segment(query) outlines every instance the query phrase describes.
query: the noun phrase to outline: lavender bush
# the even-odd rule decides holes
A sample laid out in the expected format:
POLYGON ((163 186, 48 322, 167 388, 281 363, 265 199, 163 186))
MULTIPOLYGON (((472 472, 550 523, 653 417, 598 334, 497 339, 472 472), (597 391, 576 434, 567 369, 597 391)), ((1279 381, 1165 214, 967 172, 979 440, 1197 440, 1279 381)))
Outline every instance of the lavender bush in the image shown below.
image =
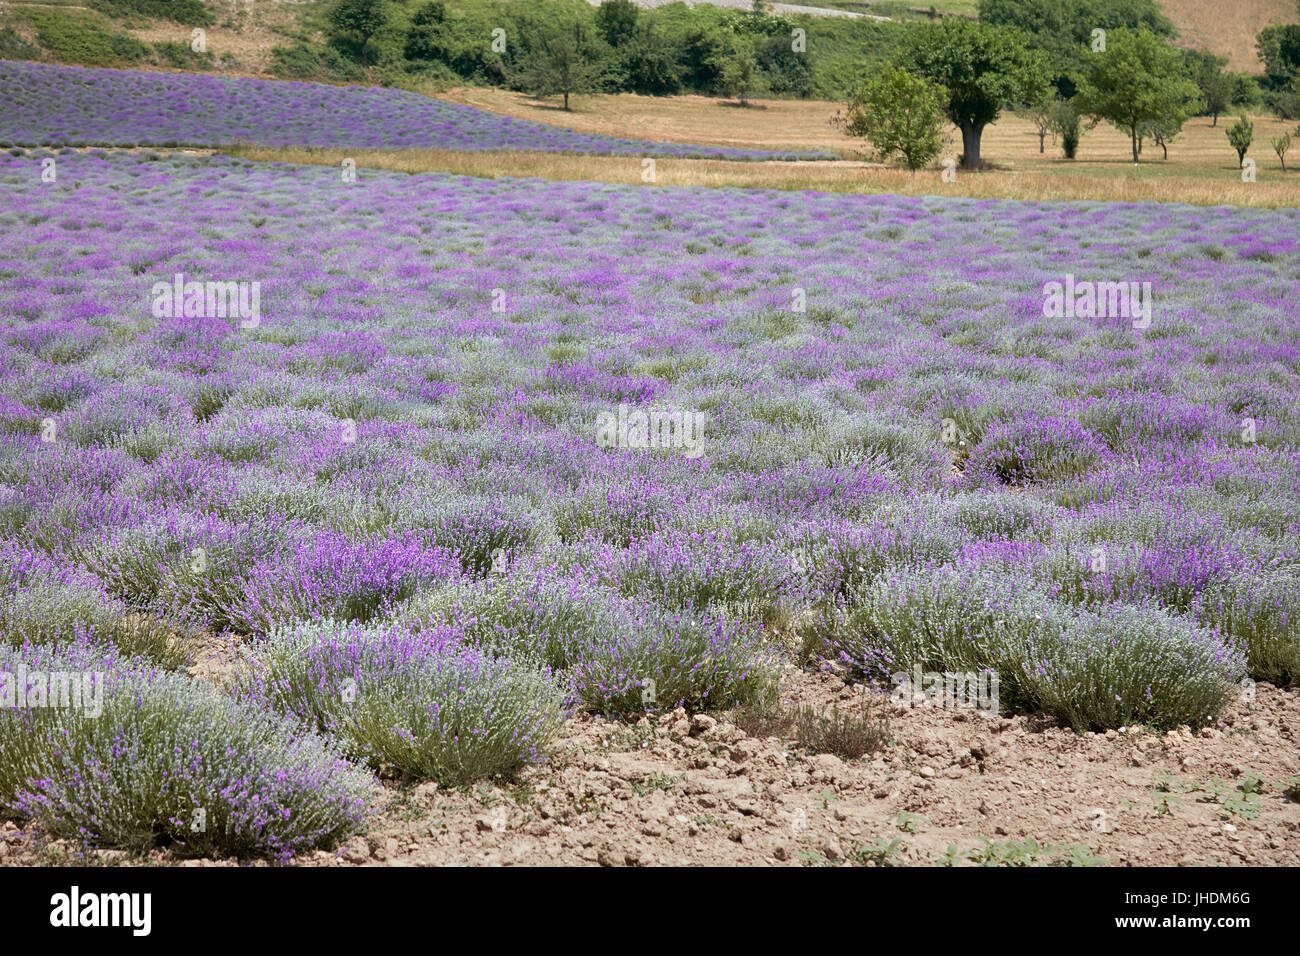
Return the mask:
POLYGON ((577 648, 571 673, 575 694, 592 709, 612 715, 667 711, 681 706, 689 710, 724 709, 769 695, 775 680, 775 654, 763 643, 759 629, 753 625, 716 616, 650 610, 632 629, 612 635, 606 642, 577 648))
POLYGON ((1003 484, 1017 486, 1054 478, 1064 478, 1083 473, 1094 466, 1106 448, 1076 420, 1049 417, 1001 423, 990 430, 982 439, 969 467, 973 474, 983 472, 1003 484))
POLYGON ((630 609, 618 596, 579 577, 550 573, 537 568, 532 577, 493 575, 489 580, 433 589, 419 593, 400 609, 399 618, 417 629, 453 625, 463 632, 467 644, 513 659, 538 659, 544 666, 559 670, 569 669, 579 652, 608 644, 632 625, 630 609))
POLYGON ((97 846, 145 850, 162 843, 188 855, 268 856, 284 862, 304 850, 330 846, 362 825, 374 792, 373 779, 348 763, 318 736, 296 732, 269 713, 236 703, 210 685, 81 643, 56 652, 36 645, 0 646, 0 670, 13 680, 28 674, 26 692, 34 690, 52 671, 91 676, 103 710, 90 706, 56 706, 48 695, 44 706, 0 707, 0 806, 34 821, 47 833, 97 846))
POLYGON ((1033 709, 1054 715, 1077 730, 1100 730, 1135 725, 1169 728, 1187 725, 1197 729, 1215 716, 1235 691, 1246 670, 1243 653, 1216 633, 1182 617, 1157 609, 1116 604, 1072 616, 1060 631, 1047 630, 1020 646, 1011 645, 1006 655, 1020 663, 1013 681, 1033 709))
MULTIPOLYGON (((928 568, 893 567, 854 592, 832 620, 825 656, 837 659, 859 675, 888 683, 891 675, 917 666, 932 671, 980 671, 986 668, 999 669, 1014 661, 1006 656, 1008 647, 1028 647, 1043 630, 1053 628, 1050 619, 1059 609, 1044 592, 980 565, 928 568)), ((1003 687, 1002 699, 1012 707, 1024 703, 1015 685, 1003 687)))
POLYGON ((1137 723, 1159 727, 1200 726, 1219 711, 1245 673, 1245 655, 1239 646, 1189 619, 1158 608, 1110 603, 1095 611, 1077 609, 1053 599, 1046 590, 1022 585, 983 562, 928 570, 901 569, 882 576, 854 597, 853 605, 838 624, 832 646, 841 660, 860 672, 883 678, 918 667, 927 672, 996 672, 1000 681, 1000 702, 1010 708, 1045 712, 1079 730, 1107 729, 1137 723))
POLYGON ((326 620, 276 628, 266 641, 246 651, 243 670, 235 686, 236 698, 298 719, 341 741, 348 754, 377 770, 386 765, 413 779, 431 779, 450 786, 490 777, 510 777, 527 764, 539 762, 565 717, 562 692, 545 671, 487 656, 460 643, 460 633, 450 628, 423 629, 417 633, 396 626, 365 627, 326 620))
POLYGON ((0 545, 0 642, 16 646, 29 643, 58 647, 84 639, 111 644, 119 653, 132 657, 144 654, 162 667, 180 667, 188 661, 178 635, 163 623, 132 612, 127 606, 107 593, 102 582, 91 573, 59 564, 43 553, 17 547, 10 541, 0 545))
POLYGON ((1243 644, 1248 649, 1248 669, 1252 675, 1279 684, 1293 683, 1300 679, 1300 593, 1294 572, 1275 571, 1237 574, 1215 582, 1198 595, 1195 613, 1198 618, 1243 644))

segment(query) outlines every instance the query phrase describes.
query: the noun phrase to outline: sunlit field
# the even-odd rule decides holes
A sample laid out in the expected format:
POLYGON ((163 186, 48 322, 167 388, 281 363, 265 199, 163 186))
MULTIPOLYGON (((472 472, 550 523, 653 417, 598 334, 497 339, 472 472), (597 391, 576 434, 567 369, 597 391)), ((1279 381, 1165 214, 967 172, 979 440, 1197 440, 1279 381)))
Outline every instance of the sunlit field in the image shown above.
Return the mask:
POLYGON ((1102 865, 1293 864, 1300 818, 1300 453, 1300 173, 1283 172, 1267 141, 1293 124, 1255 116, 1255 181, 1244 181, 1221 120, 1190 119, 1165 158, 1152 142, 1134 165, 1125 134, 1099 125, 1070 162, 1024 118, 1006 113, 984 133, 985 170, 940 174, 957 141, 915 174, 883 165, 829 123, 837 103, 578 95, 573 109, 501 89, 457 88, 439 98, 401 89, 3 61, 0 121, 0 863, 162 865, 1102 865))
MULTIPOLYGON (((899 169, 873 170, 841 165, 813 168, 770 165, 750 170, 712 164, 684 168, 660 163, 661 182, 672 184, 767 186, 774 188, 960 195, 987 198, 1142 200, 1269 206, 1300 203, 1300 172, 1284 171, 1268 140, 1295 129, 1295 123, 1255 114, 1255 140, 1249 156, 1257 162, 1255 183, 1244 183, 1224 131, 1236 117, 1191 118, 1170 147, 1167 161, 1154 143, 1144 143, 1140 166, 1133 166, 1128 135, 1105 123, 1084 134, 1076 161, 1065 160, 1050 134, 1040 154, 1038 131, 1029 120, 1006 113, 984 133, 982 156, 993 167, 977 175, 960 173, 956 183, 940 183, 938 167, 914 175, 899 169)), ((842 104, 816 101, 758 101, 747 110, 735 103, 708 97, 595 96, 578 100, 571 113, 519 93, 490 89, 461 89, 445 95, 453 101, 594 134, 639 137, 740 148, 781 148, 831 151, 850 161, 870 162, 870 145, 834 130, 828 122, 842 104)), ((527 175, 640 182, 639 170, 622 171, 620 164, 589 161, 566 168, 532 158, 520 158, 527 175)), ((399 168, 453 169, 443 157, 407 156, 399 168)), ((505 175, 510 158, 502 157, 486 163, 491 175, 505 175)), ((949 147, 943 155, 955 158, 961 149, 956 130, 949 127, 949 147)), ((397 159, 371 155, 368 161, 387 166, 397 159)))

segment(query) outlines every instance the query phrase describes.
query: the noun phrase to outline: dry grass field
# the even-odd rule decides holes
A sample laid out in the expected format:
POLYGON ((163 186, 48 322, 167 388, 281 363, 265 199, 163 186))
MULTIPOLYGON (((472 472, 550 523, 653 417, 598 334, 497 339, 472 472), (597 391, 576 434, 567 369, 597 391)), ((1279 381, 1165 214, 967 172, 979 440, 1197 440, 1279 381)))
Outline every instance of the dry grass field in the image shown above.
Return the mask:
MULTIPOLYGON (((1167 162, 1154 144, 1147 144, 1139 167, 1130 162, 1128 138, 1105 124, 1084 135, 1077 160, 1067 162, 1050 139, 1042 155, 1032 123, 1007 115, 985 132, 984 155, 994 168, 978 173, 959 172, 956 183, 942 182, 938 166, 915 174, 869 162, 868 144, 846 137, 827 125, 836 104, 812 101, 774 101, 746 110, 705 97, 656 98, 625 95, 583 98, 571 114, 506 90, 454 90, 447 98, 511 115, 613 136, 756 148, 802 148, 834 150, 846 158, 839 162, 780 162, 762 163, 657 159, 655 184, 908 194, 946 194, 979 198, 1052 200, 1171 201, 1203 205, 1290 206, 1300 203, 1300 172, 1283 172, 1267 141, 1292 126, 1270 117, 1255 116, 1255 143, 1249 155, 1257 162, 1257 182, 1243 183, 1224 131, 1230 120, 1191 119, 1172 145, 1167 162)), ((335 164, 350 156, 358 165, 414 172, 435 171, 491 177, 516 176, 642 184, 640 158, 508 152, 470 153, 437 150, 377 151, 246 148, 230 150, 248 159, 335 164)), ((956 156, 958 141, 954 134, 947 155, 956 156)), ((1300 146, 1292 161, 1300 163, 1300 146)))
POLYGON ((1262 68, 1255 51, 1255 37, 1261 29, 1273 23, 1295 23, 1297 18, 1295 0, 1229 0, 1222 2, 1207 0, 1159 0, 1166 16, 1175 23, 1180 35, 1176 45, 1205 50, 1228 59, 1228 69, 1235 72, 1258 74, 1262 68))

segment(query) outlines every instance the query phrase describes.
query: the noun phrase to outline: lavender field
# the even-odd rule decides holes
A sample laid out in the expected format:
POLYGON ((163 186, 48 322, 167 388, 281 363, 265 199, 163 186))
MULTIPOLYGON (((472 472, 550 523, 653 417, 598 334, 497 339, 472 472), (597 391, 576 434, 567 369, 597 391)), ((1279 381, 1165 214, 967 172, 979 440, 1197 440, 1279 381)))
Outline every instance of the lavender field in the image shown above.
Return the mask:
MULTIPOLYGON (((462 784, 544 760, 566 715, 715 710, 766 697, 782 664, 830 662, 863 683, 913 669, 998 673, 1002 711, 1048 715, 1079 731, 1206 724, 1251 679, 1286 685, 1300 676, 1300 357, 1300 212, 1151 205, 1036 204, 400 175, 367 170, 345 183, 336 169, 129 153, 0 155, 0 626, 8 662, 108 660, 107 723, 54 711, 0 718, 1 801, 56 831, 121 845, 146 793, 160 826, 183 830, 195 806, 219 821, 200 850, 290 856, 361 826, 374 770, 394 765, 419 778, 462 784), (240 666, 221 690, 194 690, 180 671, 185 646, 225 632, 239 636, 240 666), (223 732, 131 736, 141 709, 170 714, 193 693, 223 732), (281 817, 247 805, 246 765, 275 777, 281 817), (194 752, 160 795, 151 769, 195 734, 194 752), (76 769, 121 746, 131 751, 111 772, 76 769), (1088 302, 1089 283, 1136 283, 1131 299, 1110 287, 1088 302)), ((33 121, 7 113, 0 139, 23 140, 33 121)), ((82 129, 75 102, 47 129, 82 129)), ((190 140, 182 128, 146 140, 190 140)))
POLYGON ((0 60, 0 86, 5 92, 4 110, 0 113, 0 146, 19 145, 210 147, 235 144, 382 149, 519 150, 611 155, 644 155, 737 160, 830 159, 835 157, 819 152, 780 152, 631 140, 592 135, 495 114, 397 89, 222 77, 189 73, 153 73, 0 60))

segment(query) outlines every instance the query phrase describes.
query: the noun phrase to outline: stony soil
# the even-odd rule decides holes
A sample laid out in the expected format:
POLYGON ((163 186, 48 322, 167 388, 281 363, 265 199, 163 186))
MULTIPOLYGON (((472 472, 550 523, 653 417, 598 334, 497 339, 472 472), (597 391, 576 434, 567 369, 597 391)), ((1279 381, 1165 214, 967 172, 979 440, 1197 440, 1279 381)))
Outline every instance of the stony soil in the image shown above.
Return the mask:
MULTIPOLYGON (((1006 853, 1032 839, 1042 848, 1029 862, 1048 863, 1069 855, 1063 848, 1116 865, 1295 865, 1300 863, 1300 804, 1274 785, 1300 774, 1300 692, 1260 684, 1254 703, 1235 702, 1211 728, 1160 734, 1139 730, 1082 735, 1032 717, 984 718, 972 711, 900 708, 881 697, 874 706, 889 714, 889 744, 870 757, 852 761, 801 750, 789 739, 747 737, 728 721, 677 712, 633 725, 582 714, 569 722, 566 738, 549 763, 526 772, 515 785, 450 790, 431 784, 386 786, 382 809, 367 835, 300 860, 298 865, 842 865, 848 863, 936 864, 954 844, 959 857, 992 841, 1006 853), (1270 782, 1241 806, 1236 786, 1251 773, 1270 782), (1169 791, 1155 789, 1165 774, 1169 791)), ((234 861, 185 861, 164 850, 135 861, 120 853, 93 853, 85 860, 71 844, 49 843, 11 822, 0 824, 0 864, 35 865, 70 862, 236 865, 234 861)), ((861 706, 860 690, 835 676, 790 670, 783 698, 791 704, 861 706)))

